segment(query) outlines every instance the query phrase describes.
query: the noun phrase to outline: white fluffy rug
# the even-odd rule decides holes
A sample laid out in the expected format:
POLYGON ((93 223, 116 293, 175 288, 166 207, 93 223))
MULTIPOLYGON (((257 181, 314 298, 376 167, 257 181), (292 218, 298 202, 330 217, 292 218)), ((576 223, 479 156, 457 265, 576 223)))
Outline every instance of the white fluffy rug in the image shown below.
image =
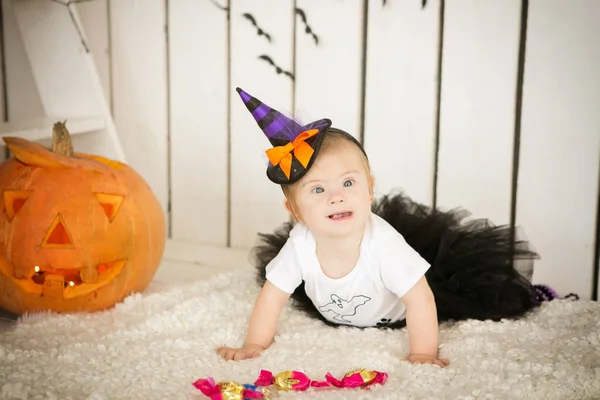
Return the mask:
POLYGON ((403 360, 408 348, 406 330, 390 331, 372 329, 330 328, 289 308, 282 317, 277 342, 258 359, 236 362, 224 362, 213 350, 222 344, 239 345, 243 341, 248 317, 257 291, 251 272, 237 272, 224 274, 203 282, 191 283, 184 287, 154 289, 143 295, 131 296, 112 310, 96 314, 64 315, 40 314, 26 316, 0 334, 0 399, 207 399, 190 384, 201 376, 252 384, 262 368, 273 371, 300 370, 313 379, 322 380, 327 371, 340 378, 345 372, 362 367, 388 372, 389 378, 385 384, 371 389, 310 389, 306 392, 281 393, 280 398, 373 399, 600 399, 600 302, 557 300, 545 304, 525 320, 514 322, 467 322, 441 325, 442 355, 452 360, 447 369, 426 365, 412 365, 403 360))

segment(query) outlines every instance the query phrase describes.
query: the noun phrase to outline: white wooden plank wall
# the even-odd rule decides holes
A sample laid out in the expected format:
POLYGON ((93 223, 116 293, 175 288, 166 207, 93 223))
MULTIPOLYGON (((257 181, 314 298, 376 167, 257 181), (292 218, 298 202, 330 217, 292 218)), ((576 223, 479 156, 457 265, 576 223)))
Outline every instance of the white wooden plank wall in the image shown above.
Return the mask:
POLYGON ((128 162, 150 184, 163 207, 164 211, 168 212, 168 78, 167 74, 166 9, 165 0, 119 0, 109 2, 110 38, 111 54, 112 106, 116 128, 120 136, 128 162))
POLYGON ((367 0, 334 2, 317 2, 310 0, 296 0, 296 52, 295 57, 296 71, 295 106, 299 116, 305 123, 326 117, 332 119, 332 126, 344 130, 359 139, 360 135, 361 111, 362 95, 361 91, 363 26, 363 3, 367 0))
MULTIPOLYGON (((510 223, 512 210, 511 198, 516 195, 516 221, 543 257, 536 265, 533 281, 550 285, 560 293, 576 292, 584 298, 592 297, 594 265, 600 173, 600 59, 600 8, 587 0, 463 0, 320 2, 305 0, 208 1, 164 0, 96 0, 77 4, 105 95, 111 102, 117 128, 130 164, 149 182, 170 218, 170 237, 179 241, 246 248, 256 243, 256 232, 270 232, 287 219, 280 188, 266 179, 266 149, 270 145, 235 91, 236 85, 285 114, 295 113, 303 122, 329 116, 335 125, 363 140, 372 162, 378 195, 399 189, 421 202, 447 208, 463 207, 498 224, 510 223), (528 5, 527 34, 521 120, 517 119, 521 17, 523 1, 528 5), (519 149, 517 193, 513 195, 514 151, 519 149), (514 134, 520 122, 520 136, 514 134)), ((4 14, 8 117, 14 119, 43 115, 30 66, 9 12, 4 14)), ((8 0, 1 0, 4 8, 10 7, 8 0)))
POLYGON ((453 0, 445 3, 444 46, 442 70, 440 139, 437 189, 438 193, 437 205, 445 209, 461 206, 472 212, 474 217, 487 217, 497 225, 510 223, 515 105, 521 0, 490 0, 483 2, 475 0, 453 0))
POLYGON ((173 239, 226 246, 228 237, 228 100, 232 92, 227 91, 228 71, 228 40, 227 3, 223 1, 214 5, 207 2, 180 0, 170 0, 169 5, 169 72, 170 94, 170 155, 171 217, 171 235, 173 239))
POLYGON ((434 177, 437 101, 437 74, 438 42, 440 23, 440 0, 429 0, 425 8, 420 1, 389 1, 385 4, 379 1, 369 1, 368 15, 365 117, 365 145, 375 177, 375 195, 401 191, 418 201, 432 206, 434 177))
POLYGON ((560 292, 570 291, 588 296, 594 284, 591 279, 595 250, 600 154, 600 77, 600 8, 596 2, 581 0, 568 2, 557 0, 530 0, 527 48, 527 61, 525 65, 522 130, 517 203, 517 223, 525 227, 526 233, 543 257, 534 274, 534 279, 540 282, 548 282, 560 292))
POLYGON ((237 85, 253 96, 281 112, 289 114, 292 105, 293 87, 292 82, 286 74, 276 74, 275 67, 259 57, 266 54, 275 65, 285 71, 291 71, 293 63, 292 50, 293 31, 291 22, 294 16, 293 4, 292 0, 264 0, 249 2, 231 2, 231 69, 230 76, 232 87, 230 91, 231 103, 231 245, 237 247, 250 247, 256 243, 256 232, 270 232, 287 219, 287 212, 283 206, 283 198, 280 187, 272 183, 266 178, 266 166, 268 161, 265 152, 270 144, 234 89, 237 85), (269 36, 258 34, 259 29, 269 36))

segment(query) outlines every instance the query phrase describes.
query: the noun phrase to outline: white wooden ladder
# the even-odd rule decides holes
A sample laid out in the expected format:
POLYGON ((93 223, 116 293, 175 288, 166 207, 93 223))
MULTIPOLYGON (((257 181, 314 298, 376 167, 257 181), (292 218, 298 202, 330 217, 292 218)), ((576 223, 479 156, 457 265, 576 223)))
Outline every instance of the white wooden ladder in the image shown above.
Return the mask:
POLYGON ((20 87, 9 92, 8 99, 9 114, 8 123, 0 123, 0 136, 18 136, 29 140, 50 143, 53 122, 67 120, 67 128, 73 136, 75 151, 94 154, 125 162, 125 155, 114 125, 109 105, 102 89, 101 82, 75 6, 47 0, 2 0, 6 51, 6 57, 22 57, 19 63, 22 68, 13 68, 7 79, 15 79, 20 87))

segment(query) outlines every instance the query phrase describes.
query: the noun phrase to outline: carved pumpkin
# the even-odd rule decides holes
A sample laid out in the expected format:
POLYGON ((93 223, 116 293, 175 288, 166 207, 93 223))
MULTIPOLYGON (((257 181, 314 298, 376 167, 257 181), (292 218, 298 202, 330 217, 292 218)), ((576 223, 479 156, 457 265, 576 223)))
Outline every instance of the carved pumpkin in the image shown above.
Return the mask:
POLYGON ((54 143, 51 151, 38 144, 20 138, 8 137, 2 138, 14 156, 0 164, 0 307, 17 314, 33 311, 51 310, 58 312, 92 311, 109 308, 133 292, 143 291, 153 278, 162 258, 166 238, 164 213, 159 202, 142 177, 126 164, 91 155, 73 153, 70 136, 62 122, 54 125, 54 143))

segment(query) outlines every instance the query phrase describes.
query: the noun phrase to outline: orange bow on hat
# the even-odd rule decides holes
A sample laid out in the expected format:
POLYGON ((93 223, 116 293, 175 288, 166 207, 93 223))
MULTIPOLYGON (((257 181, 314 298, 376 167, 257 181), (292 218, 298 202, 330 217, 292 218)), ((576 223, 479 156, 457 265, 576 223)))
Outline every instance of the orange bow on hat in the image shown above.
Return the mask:
POLYGON ((317 134, 320 131, 317 129, 313 129, 302 132, 292 141, 283 146, 276 146, 265 151, 272 165, 279 165, 282 170, 289 180, 290 177, 292 161, 292 152, 301 164, 306 168, 314 152, 313 148, 304 141, 317 134))

